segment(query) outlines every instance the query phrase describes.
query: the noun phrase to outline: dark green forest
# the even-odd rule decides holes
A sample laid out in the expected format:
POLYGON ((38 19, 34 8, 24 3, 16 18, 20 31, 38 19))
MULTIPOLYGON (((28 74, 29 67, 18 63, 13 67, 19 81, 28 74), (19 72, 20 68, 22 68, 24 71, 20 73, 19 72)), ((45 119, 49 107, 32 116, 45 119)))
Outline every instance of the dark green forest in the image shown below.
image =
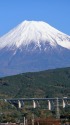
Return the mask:
POLYGON ((20 97, 18 98, 34 97, 67 97, 65 96, 70 97, 70 68, 61 68, 63 69, 58 69, 43 71, 40 72, 24 73, 18 75, 10 76, 2 78, 0 78, 0 98, 11 98, 9 97, 15 98, 20 97))

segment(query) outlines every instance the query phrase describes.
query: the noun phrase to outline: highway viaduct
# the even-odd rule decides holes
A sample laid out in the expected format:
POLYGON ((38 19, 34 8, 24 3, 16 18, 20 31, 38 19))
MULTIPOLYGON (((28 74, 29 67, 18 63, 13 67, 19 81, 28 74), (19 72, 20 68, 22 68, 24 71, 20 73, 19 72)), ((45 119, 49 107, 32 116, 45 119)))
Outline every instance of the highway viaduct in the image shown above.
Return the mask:
POLYGON ((31 107, 35 108, 39 107, 39 105, 40 107, 39 102, 44 101, 46 102, 48 110, 51 110, 53 106, 57 108, 61 106, 64 108, 67 106, 70 106, 70 98, 69 97, 65 97, 61 98, 55 97, 57 98, 17 98, 3 99, 3 100, 10 103, 10 104, 14 104, 13 105, 18 107, 16 108, 22 109, 20 108, 24 107, 26 101, 28 103, 29 102, 33 102, 33 106, 31 107))

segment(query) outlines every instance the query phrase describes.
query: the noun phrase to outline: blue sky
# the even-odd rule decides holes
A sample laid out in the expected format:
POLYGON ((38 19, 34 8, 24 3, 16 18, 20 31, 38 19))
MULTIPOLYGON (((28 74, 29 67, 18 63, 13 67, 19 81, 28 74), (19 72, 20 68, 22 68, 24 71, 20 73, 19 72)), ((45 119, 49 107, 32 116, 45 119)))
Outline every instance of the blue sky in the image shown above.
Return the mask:
POLYGON ((26 20, 37 20, 35 21, 39 20, 44 21, 48 23, 59 30, 69 35, 70 35, 70 0, 0 0, 0 36, 4 35, 6 33, 13 28, 23 21, 26 20))

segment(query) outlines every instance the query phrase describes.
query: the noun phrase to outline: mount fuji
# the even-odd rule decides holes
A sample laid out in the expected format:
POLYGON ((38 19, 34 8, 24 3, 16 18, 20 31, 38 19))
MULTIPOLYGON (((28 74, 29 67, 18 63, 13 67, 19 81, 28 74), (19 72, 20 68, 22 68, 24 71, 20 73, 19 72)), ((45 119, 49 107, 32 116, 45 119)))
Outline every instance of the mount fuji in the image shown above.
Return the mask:
POLYGON ((59 31, 48 24, 44 22, 40 21, 24 21, 15 28, 8 33, 1 37, 0 38, 0 76, 7 76, 21 73, 28 72, 42 71, 43 70, 51 69, 65 67, 69 67, 70 65, 70 36, 67 35, 59 31))

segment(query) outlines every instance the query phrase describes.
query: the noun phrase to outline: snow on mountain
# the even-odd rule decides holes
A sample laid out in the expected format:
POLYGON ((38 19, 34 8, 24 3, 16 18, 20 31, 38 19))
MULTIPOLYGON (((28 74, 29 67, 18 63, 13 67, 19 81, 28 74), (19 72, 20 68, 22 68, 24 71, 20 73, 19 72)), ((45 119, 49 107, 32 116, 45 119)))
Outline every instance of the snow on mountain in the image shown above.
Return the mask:
POLYGON ((0 76, 4 76, 11 75, 24 72, 37 71, 49 69, 55 68, 64 67, 70 66, 70 36, 67 35, 59 31, 48 24, 44 22, 40 21, 24 21, 15 28, 8 33, 1 37, 0 40, 0 76))
POLYGON ((34 42, 36 46, 40 48, 42 46, 40 45, 42 41, 43 44, 48 43, 53 47, 57 47, 55 46, 59 45, 68 49, 70 49, 70 36, 66 35, 52 27, 48 24, 44 22, 40 21, 25 21, 23 22, 15 28, 8 33, 2 37, 0 39, 0 49, 6 47, 13 47, 15 46, 16 48, 20 48, 19 47, 27 45, 28 46, 29 44, 34 42))

